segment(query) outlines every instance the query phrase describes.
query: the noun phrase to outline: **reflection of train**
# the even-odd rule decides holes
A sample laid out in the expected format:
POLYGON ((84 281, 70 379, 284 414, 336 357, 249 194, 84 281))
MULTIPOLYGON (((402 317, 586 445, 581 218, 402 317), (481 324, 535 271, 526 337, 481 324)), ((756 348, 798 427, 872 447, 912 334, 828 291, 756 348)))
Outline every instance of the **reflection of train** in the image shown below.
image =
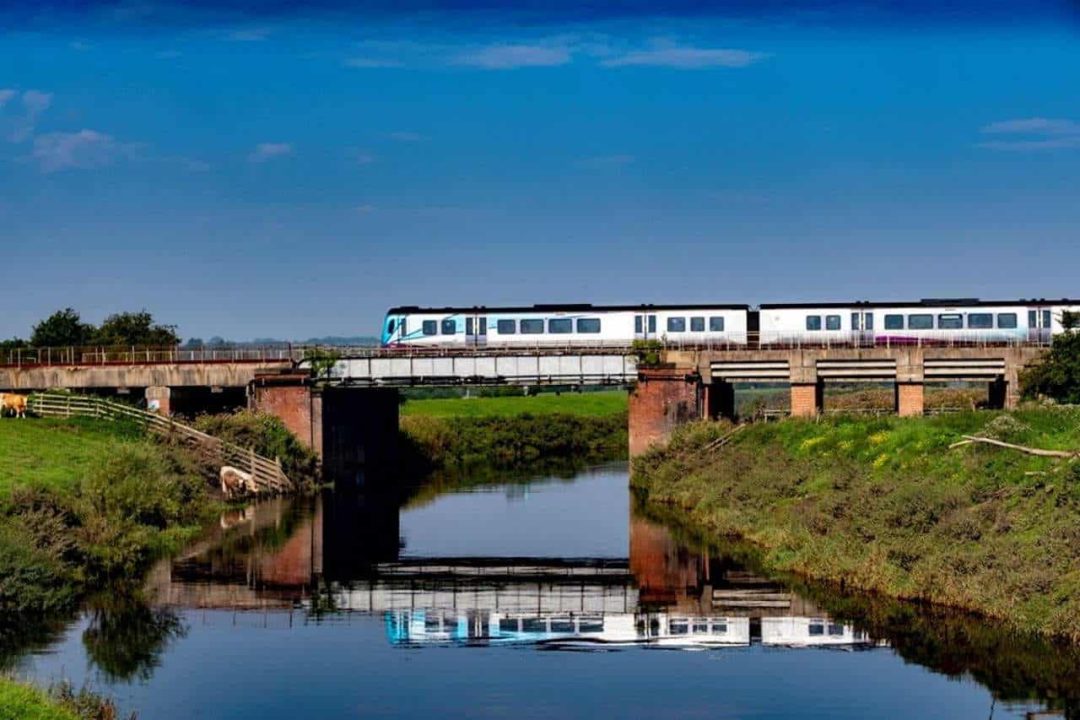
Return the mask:
POLYGON ((755 637, 756 627, 749 617, 693 616, 661 612, 617 613, 606 614, 548 613, 542 614, 465 611, 403 610, 388 612, 385 616, 388 640, 395 645, 459 644, 465 645, 531 644, 555 647, 604 646, 631 646, 684 649, 718 647, 747 647, 757 640, 766 645, 792 646, 869 647, 876 645, 865 633, 826 618, 788 617, 761 618, 759 636, 755 637))
POLYGON ((818 646, 823 647, 849 647, 870 646, 875 644, 865 632, 856 630, 853 626, 839 623, 826 618, 786 617, 768 617, 761 620, 761 642, 765 645, 800 647, 818 646))
POLYGON ((765 304, 755 311, 747 305, 641 305, 637 306, 539 305, 528 307, 394 307, 386 313, 381 336, 383 347, 410 346, 446 348, 476 346, 511 347, 560 346, 626 346, 636 340, 658 340, 686 346, 822 344, 854 344, 982 342, 1007 343, 1044 342, 1062 331, 1063 312, 1080 312, 1080 300, 1048 300, 982 301, 975 299, 926 299, 914 302, 862 302, 802 304, 765 304))

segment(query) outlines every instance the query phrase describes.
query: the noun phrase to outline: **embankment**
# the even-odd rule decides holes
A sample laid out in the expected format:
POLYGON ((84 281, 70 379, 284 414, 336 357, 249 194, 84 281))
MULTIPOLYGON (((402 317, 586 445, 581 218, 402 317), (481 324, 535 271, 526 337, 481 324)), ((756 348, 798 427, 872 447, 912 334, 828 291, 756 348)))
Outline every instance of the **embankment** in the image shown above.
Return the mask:
POLYGON ((408 401, 404 407, 401 420, 403 454, 407 467, 418 472, 445 469, 468 469, 485 468, 497 470, 531 469, 553 470, 626 458, 627 426, 625 393, 585 393, 528 397, 502 397, 408 401))
POLYGON ((1027 446, 1063 450, 1080 450, 1080 410, 1035 409, 1007 414, 967 413, 929 418, 832 419, 819 422, 788 421, 750 426, 731 436, 728 442, 717 442, 732 427, 713 423, 688 426, 676 434, 667 448, 654 450, 634 461, 632 482, 648 502, 678 510, 691 526, 713 536, 741 537, 758 546, 765 567, 899 598, 939 603, 999 618, 1021 629, 1080 640, 1080 462, 1034 456, 980 444, 949 448, 964 435, 980 435, 1027 446))

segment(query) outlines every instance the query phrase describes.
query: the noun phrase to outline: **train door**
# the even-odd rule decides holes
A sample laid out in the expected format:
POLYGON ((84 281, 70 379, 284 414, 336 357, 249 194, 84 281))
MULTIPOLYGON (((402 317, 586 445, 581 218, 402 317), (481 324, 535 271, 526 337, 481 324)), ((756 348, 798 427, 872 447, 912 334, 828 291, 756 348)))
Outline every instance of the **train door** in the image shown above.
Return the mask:
POLYGON ((857 346, 874 346, 874 313, 870 311, 857 310, 852 312, 851 317, 851 328, 854 341, 857 346))
POLYGON ((470 346, 481 346, 486 345, 487 339, 487 317, 480 315, 471 315, 466 317, 465 326, 466 344, 470 346))
POLYGON ((1050 341, 1052 329, 1052 313, 1050 308, 1041 306, 1028 309, 1029 342, 1046 343, 1050 341))
POLYGON ((657 331, 657 316, 653 314, 640 313, 635 315, 634 320, 634 336, 635 340, 640 340, 655 339, 657 331))

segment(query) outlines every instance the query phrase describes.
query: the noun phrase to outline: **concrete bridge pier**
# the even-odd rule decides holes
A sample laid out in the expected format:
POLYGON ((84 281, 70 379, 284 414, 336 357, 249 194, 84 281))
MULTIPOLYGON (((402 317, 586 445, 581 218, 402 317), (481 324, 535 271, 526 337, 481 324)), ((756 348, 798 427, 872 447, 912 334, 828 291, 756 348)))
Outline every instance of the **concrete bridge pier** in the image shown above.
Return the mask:
POLYGON ((172 411, 171 402, 172 392, 170 387, 166 386, 150 386, 145 389, 145 397, 148 409, 152 412, 156 412, 165 416, 169 416, 172 411))

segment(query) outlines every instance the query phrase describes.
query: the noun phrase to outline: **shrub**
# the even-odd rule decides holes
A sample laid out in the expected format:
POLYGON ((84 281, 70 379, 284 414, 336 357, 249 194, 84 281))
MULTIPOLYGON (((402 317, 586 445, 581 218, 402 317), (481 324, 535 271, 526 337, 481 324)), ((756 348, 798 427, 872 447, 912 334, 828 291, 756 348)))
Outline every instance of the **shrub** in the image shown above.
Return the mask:
POLYGON ((197 418, 194 425, 199 430, 239 446, 253 449, 256 453, 272 459, 279 458, 284 471, 293 481, 313 483, 318 477, 319 460, 315 452, 301 443, 279 418, 265 413, 243 410, 232 414, 204 415, 197 418))

